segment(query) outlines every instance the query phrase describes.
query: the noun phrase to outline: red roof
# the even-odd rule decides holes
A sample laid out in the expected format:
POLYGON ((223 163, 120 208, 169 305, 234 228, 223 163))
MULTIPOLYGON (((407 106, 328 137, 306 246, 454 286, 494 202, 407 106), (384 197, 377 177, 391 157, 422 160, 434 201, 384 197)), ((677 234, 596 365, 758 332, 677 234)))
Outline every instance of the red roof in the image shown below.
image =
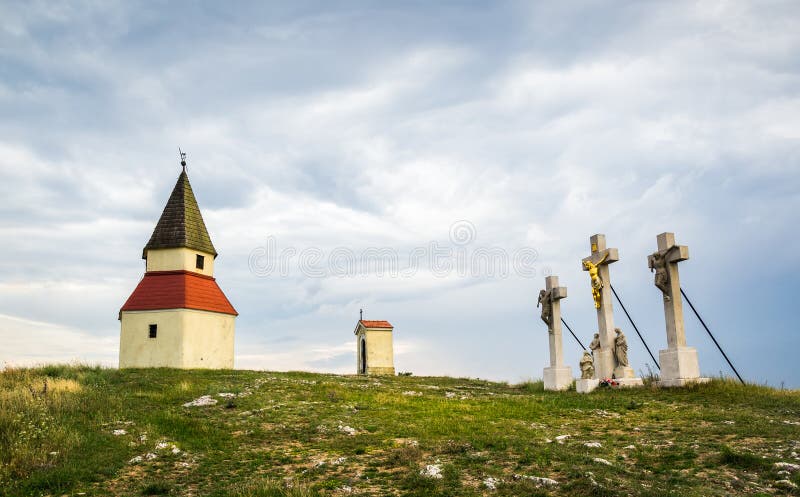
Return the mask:
POLYGON ((154 271, 146 273, 119 312, 132 311, 157 310, 183 308, 208 311, 234 315, 238 314, 217 284, 213 277, 187 271, 154 271))
POLYGON ((394 328, 388 321, 380 320, 361 320, 360 322, 364 327, 369 328, 394 328))

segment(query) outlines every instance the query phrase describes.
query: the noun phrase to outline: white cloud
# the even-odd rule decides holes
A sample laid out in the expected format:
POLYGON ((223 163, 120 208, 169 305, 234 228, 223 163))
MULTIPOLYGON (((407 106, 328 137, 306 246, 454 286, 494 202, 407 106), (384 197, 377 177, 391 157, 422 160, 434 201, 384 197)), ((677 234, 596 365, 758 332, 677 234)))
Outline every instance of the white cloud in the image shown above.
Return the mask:
MULTIPOLYGON (((476 245, 513 249, 530 244, 539 252, 538 270, 548 267, 571 289, 564 311, 582 336, 589 337, 595 325, 580 261, 592 233, 605 232, 622 254, 612 276, 656 344, 664 341, 659 305, 644 261, 657 233, 672 229, 693 253, 681 272, 686 284, 703 292, 707 313, 724 328, 733 353, 748 357, 756 339, 747 328, 754 310, 772 305, 772 297, 756 291, 750 306, 727 305, 770 274, 774 285, 789 288, 786 273, 799 238, 793 231, 800 179, 796 146, 800 81, 798 7, 789 1, 766 8, 753 3, 678 3, 666 6, 537 4, 369 9, 321 4, 311 9, 245 4, 222 20, 206 9, 181 9, 179 27, 162 21, 178 17, 167 11, 127 5, 0 7, 0 44, 7 75, 0 87, 0 195, 0 234, 5 252, 0 264, 0 312, 96 336, 116 340, 116 313, 141 274, 140 254, 178 173, 177 146, 189 151, 189 174, 220 257, 216 268, 220 283, 239 311, 237 344, 249 344, 239 363, 272 369, 349 368, 342 343, 359 308, 396 323, 396 336, 420 345, 404 358, 416 373, 435 372, 514 379, 538 375, 548 359, 534 305, 541 280, 437 278, 424 269, 411 278, 255 278, 248 270, 248 255, 272 234, 281 248, 394 247, 401 253, 447 238, 451 223, 466 218, 477 227, 476 245), (770 253, 755 264, 741 264, 741 253, 770 253), (303 338, 298 342, 269 342, 286 336, 303 338)), ((793 321, 787 310, 773 313, 757 379, 797 381, 789 356, 777 348, 793 321)), ((701 349, 701 361, 711 372, 724 367, 713 350, 701 349)), ((631 357, 640 368, 645 354, 633 343, 631 357)), ((33 341, 29 348, 45 355, 49 349, 33 341)))
POLYGON ((58 362, 78 362, 114 366, 118 365, 118 337, 113 335, 97 336, 88 334, 76 329, 56 324, 30 320, 8 315, 0 314, 0 336, 3 346, 0 350, 0 362, 7 366, 26 366, 58 362))

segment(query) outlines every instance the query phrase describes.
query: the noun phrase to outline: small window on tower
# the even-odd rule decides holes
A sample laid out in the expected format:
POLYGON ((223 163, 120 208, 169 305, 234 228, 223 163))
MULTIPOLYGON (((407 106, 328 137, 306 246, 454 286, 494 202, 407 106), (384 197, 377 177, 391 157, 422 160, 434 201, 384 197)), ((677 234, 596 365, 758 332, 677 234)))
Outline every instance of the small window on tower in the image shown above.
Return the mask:
POLYGON ((196 254, 196 268, 199 269, 204 269, 204 256, 198 254, 197 256, 196 254))
POLYGON ((150 324, 149 327, 149 338, 154 339, 157 337, 157 324, 150 324))

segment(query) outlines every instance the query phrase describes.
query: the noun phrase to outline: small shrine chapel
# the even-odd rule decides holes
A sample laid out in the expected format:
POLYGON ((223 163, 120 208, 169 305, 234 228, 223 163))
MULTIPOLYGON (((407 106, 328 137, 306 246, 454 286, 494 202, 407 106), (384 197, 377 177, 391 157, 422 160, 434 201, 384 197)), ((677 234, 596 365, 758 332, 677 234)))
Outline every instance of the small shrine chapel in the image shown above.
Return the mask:
POLYGON ((119 362, 119 368, 140 368, 151 367, 233 369, 235 320, 238 314, 214 279, 214 262, 217 254, 208 233, 186 172, 186 161, 182 160, 183 169, 149 241, 143 249, 142 257, 145 261, 145 274, 120 310, 119 317, 121 324, 119 362))
POLYGON ((357 374, 372 375, 394 375, 395 371, 393 359, 393 327, 388 321, 380 320, 363 320, 363 311, 354 331, 356 338, 357 362, 357 374))

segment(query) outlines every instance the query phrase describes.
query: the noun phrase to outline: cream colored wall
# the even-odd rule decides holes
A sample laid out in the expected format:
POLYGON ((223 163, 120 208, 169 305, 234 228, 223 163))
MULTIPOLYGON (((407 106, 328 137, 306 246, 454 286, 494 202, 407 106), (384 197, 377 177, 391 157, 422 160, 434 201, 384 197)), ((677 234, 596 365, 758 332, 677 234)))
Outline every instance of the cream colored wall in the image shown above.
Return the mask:
POLYGON ((121 313, 121 327, 119 368, 144 367, 181 367, 182 363, 183 321, 182 313, 178 310, 164 310, 160 311, 127 311, 121 313), (149 324, 158 324, 157 338, 153 339, 149 338, 149 324))
POLYGON ((234 350, 235 316, 224 314, 204 311, 186 310, 184 318, 184 345, 183 368, 233 369, 234 364, 234 350))
POLYGON ((233 368, 235 324, 235 316, 212 312, 184 309, 152 311, 127 311, 121 313, 120 368, 141 367, 160 367, 222 369, 233 368), (149 338, 149 324, 158 324, 157 338, 153 339, 149 338))
POLYGON ((170 248, 168 249, 151 249, 147 251, 146 267, 146 271, 163 271, 186 270, 210 276, 213 276, 214 262, 214 256, 211 254, 186 248, 170 248), (196 269, 196 255, 204 255, 204 269, 196 269))
POLYGON ((363 333, 366 339, 367 373, 386 374, 394 374, 392 331, 384 329, 365 329, 363 333))

